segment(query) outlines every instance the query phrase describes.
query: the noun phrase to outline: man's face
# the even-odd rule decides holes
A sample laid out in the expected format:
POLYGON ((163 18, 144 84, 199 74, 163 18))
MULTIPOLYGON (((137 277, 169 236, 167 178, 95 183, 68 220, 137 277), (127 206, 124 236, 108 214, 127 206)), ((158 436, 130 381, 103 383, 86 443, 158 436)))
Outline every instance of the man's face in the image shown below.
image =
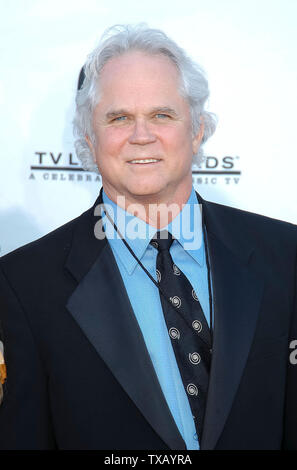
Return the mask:
POLYGON ((191 165, 193 153, 197 152, 202 135, 192 136, 192 129, 189 105, 179 92, 179 76, 175 65, 166 57, 162 55, 151 56, 138 51, 134 51, 109 60, 102 69, 100 80, 100 100, 94 111, 93 118, 93 125, 95 140, 93 144, 87 139, 101 174, 104 190, 115 203, 118 195, 126 196, 126 203, 184 203, 190 195, 192 183, 191 165))

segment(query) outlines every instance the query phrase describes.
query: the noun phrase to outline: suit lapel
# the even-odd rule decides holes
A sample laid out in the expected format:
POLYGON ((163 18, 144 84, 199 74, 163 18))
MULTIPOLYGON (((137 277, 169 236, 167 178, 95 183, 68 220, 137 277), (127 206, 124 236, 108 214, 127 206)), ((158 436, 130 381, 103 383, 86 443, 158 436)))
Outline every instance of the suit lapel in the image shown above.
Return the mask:
MULTIPOLYGON (((114 376, 156 432, 171 449, 185 449, 185 444, 180 434, 167 404, 145 344, 142 334, 132 308, 118 268, 109 244, 105 240, 97 240, 94 235, 95 218, 89 213, 83 227, 78 230, 74 237, 72 248, 66 264, 67 268, 79 282, 78 286, 69 299, 67 304, 67 308, 81 328, 100 356, 108 366, 114 376)), ((101 193, 95 204, 100 203, 101 193)))
POLYGON ((207 236, 213 291, 214 321, 213 353, 201 449, 213 449, 218 441, 230 411, 243 372, 254 335, 263 289, 263 282, 249 268, 248 262, 254 250, 245 240, 242 233, 236 233, 236 228, 222 215, 222 208, 219 213, 219 206, 203 201, 202 203, 207 231, 207 236))

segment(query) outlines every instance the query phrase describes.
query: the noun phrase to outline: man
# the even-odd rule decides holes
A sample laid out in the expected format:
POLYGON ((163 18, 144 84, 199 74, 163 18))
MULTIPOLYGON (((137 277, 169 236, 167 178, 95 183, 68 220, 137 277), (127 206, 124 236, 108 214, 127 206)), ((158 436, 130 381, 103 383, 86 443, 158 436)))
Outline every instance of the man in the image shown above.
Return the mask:
POLYGON ((103 188, 92 209, 46 236, 1 258, 0 309, 7 374, 0 414, 0 449, 266 449, 297 448, 297 369, 289 358, 291 342, 297 338, 296 297, 296 226, 205 201, 192 188, 191 166, 193 159, 201 158, 201 146, 215 129, 215 119, 203 108, 208 95, 207 82, 202 72, 176 44, 159 31, 140 26, 110 30, 109 35, 89 57, 80 78, 75 119, 76 149, 85 169, 101 172, 103 188))

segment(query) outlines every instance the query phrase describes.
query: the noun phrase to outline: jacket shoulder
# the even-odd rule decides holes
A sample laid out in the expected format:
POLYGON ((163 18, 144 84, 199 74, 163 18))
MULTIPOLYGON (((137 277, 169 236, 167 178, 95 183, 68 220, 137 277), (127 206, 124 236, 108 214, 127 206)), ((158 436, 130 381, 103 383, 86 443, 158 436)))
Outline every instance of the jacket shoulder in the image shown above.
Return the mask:
POLYGON ((49 261, 49 257, 64 259, 66 258, 70 248, 74 231, 79 227, 84 225, 85 223, 90 217, 92 213, 92 208, 82 213, 82 214, 43 236, 8 253, 0 258, 0 268, 4 269, 16 267, 21 264, 28 263, 30 267, 37 259, 39 264, 40 263, 49 261))
POLYGON ((235 246, 242 248, 257 247, 267 259, 277 258, 281 262, 293 258, 295 261, 297 246, 297 226, 294 224, 240 209, 207 201, 204 201, 205 216, 209 231, 222 240, 230 247, 235 246))
POLYGON ((204 201, 210 210, 215 214, 216 218, 220 224, 223 219, 226 222, 238 224, 240 226, 247 228, 267 231, 269 228, 280 233, 286 234, 289 236, 296 237, 297 233, 297 225, 284 221, 278 219, 255 213, 229 206, 208 201, 204 201))

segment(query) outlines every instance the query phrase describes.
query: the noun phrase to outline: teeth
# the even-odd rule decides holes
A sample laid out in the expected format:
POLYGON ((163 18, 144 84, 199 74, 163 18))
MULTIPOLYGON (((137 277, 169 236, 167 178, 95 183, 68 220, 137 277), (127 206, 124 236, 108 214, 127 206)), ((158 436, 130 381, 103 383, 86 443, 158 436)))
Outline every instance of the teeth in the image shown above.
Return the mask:
POLYGON ((148 163, 157 162, 160 160, 154 159, 145 159, 141 160, 133 160, 129 162, 131 163, 148 163))

